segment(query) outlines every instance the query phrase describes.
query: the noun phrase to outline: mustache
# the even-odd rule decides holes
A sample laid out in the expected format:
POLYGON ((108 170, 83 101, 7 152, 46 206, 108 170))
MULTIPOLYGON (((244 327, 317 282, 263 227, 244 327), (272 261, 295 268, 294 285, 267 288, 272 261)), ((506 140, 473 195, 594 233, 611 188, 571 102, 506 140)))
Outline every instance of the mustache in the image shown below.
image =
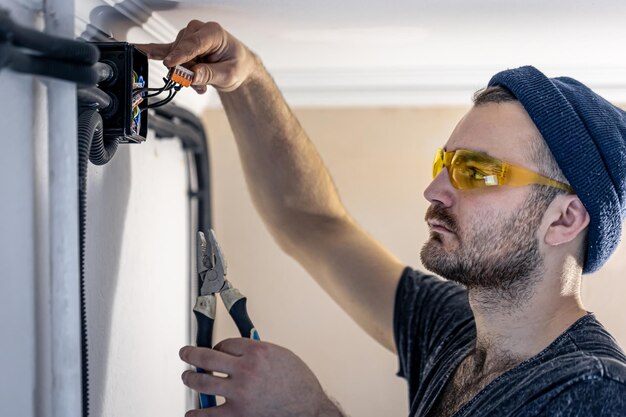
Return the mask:
POLYGON ((431 205, 427 210, 425 217, 425 221, 432 220, 436 220, 444 225, 448 229, 456 234, 458 226, 457 222, 453 215, 448 212, 448 210, 440 205, 431 205))

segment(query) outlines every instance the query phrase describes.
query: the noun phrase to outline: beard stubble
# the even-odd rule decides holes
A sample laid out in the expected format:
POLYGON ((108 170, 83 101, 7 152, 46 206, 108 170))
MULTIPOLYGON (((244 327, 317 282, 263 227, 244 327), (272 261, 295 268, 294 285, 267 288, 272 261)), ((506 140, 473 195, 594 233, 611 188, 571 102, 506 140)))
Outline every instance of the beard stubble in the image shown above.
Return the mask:
POLYGON ((543 257, 539 250, 539 243, 536 236, 536 232, 540 224, 547 205, 534 189, 520 207, 517 213, 508 217, 498 216, 477 224, 470 230, 461 230, 455 218, 446 208, 436 204, 429 207, 426 215, 426 219, 436 219, 444 223, 446 227, 455 233, 458 245, 453 250, 446 250, 443 245, 444 236, 432 231, 430 238, 423 246, 420 254, 423 265, 431 271, 449 280, 457 282, 471 289, 485 290, 489 297, 498 297, 514 304, 522 303, 532 296, 534 285, 539 279, 543 270, 543 257))

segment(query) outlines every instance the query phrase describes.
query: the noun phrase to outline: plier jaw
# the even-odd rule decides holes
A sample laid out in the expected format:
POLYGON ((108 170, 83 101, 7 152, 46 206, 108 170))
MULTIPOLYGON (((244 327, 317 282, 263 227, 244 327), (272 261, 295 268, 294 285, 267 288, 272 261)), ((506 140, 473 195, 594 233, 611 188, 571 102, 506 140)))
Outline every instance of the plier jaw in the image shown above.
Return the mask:
POLYGON ((208 241, 202 231, 199 231, 197 237, 197 271, 202 283, 200 291, 201 296, 217 293, 224 289, 227 266, 223 253, 216 238, 212 228, 209 233, 209 237, 208 241))

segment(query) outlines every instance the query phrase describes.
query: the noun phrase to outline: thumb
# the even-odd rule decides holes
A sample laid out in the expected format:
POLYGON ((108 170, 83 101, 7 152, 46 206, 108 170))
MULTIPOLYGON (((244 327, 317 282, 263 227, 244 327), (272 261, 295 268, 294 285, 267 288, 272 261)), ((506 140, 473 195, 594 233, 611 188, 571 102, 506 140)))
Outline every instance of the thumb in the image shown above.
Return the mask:
POLYGON ((191 85, 213 85, 218 91, 232 91, 241 85, 244 80, 244 74, 239 73, 243 71, 238 71, 234 61, 226 61, 210 64, 198 64, 192 67, 191 69, 195 74, 191 85))

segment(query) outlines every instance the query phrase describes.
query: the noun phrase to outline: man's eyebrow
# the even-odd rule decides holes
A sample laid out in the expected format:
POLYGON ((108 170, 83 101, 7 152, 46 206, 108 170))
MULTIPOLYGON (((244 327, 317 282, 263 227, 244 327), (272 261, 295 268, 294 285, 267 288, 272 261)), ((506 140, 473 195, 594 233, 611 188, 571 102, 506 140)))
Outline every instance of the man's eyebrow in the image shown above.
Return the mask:
MULTIPOLYGON (((458 149, 454 149, 454 151, 463 150, 482 154, 494 159, 499 159, 497 160, 501 159, 497 157, 490 154, 489 151, 482 149, 483 148, 478 149, 460 148, 456 148, 458 149)), ((448 152, 448 148, 444 146, 443 148, 444 152, 448 152)))

